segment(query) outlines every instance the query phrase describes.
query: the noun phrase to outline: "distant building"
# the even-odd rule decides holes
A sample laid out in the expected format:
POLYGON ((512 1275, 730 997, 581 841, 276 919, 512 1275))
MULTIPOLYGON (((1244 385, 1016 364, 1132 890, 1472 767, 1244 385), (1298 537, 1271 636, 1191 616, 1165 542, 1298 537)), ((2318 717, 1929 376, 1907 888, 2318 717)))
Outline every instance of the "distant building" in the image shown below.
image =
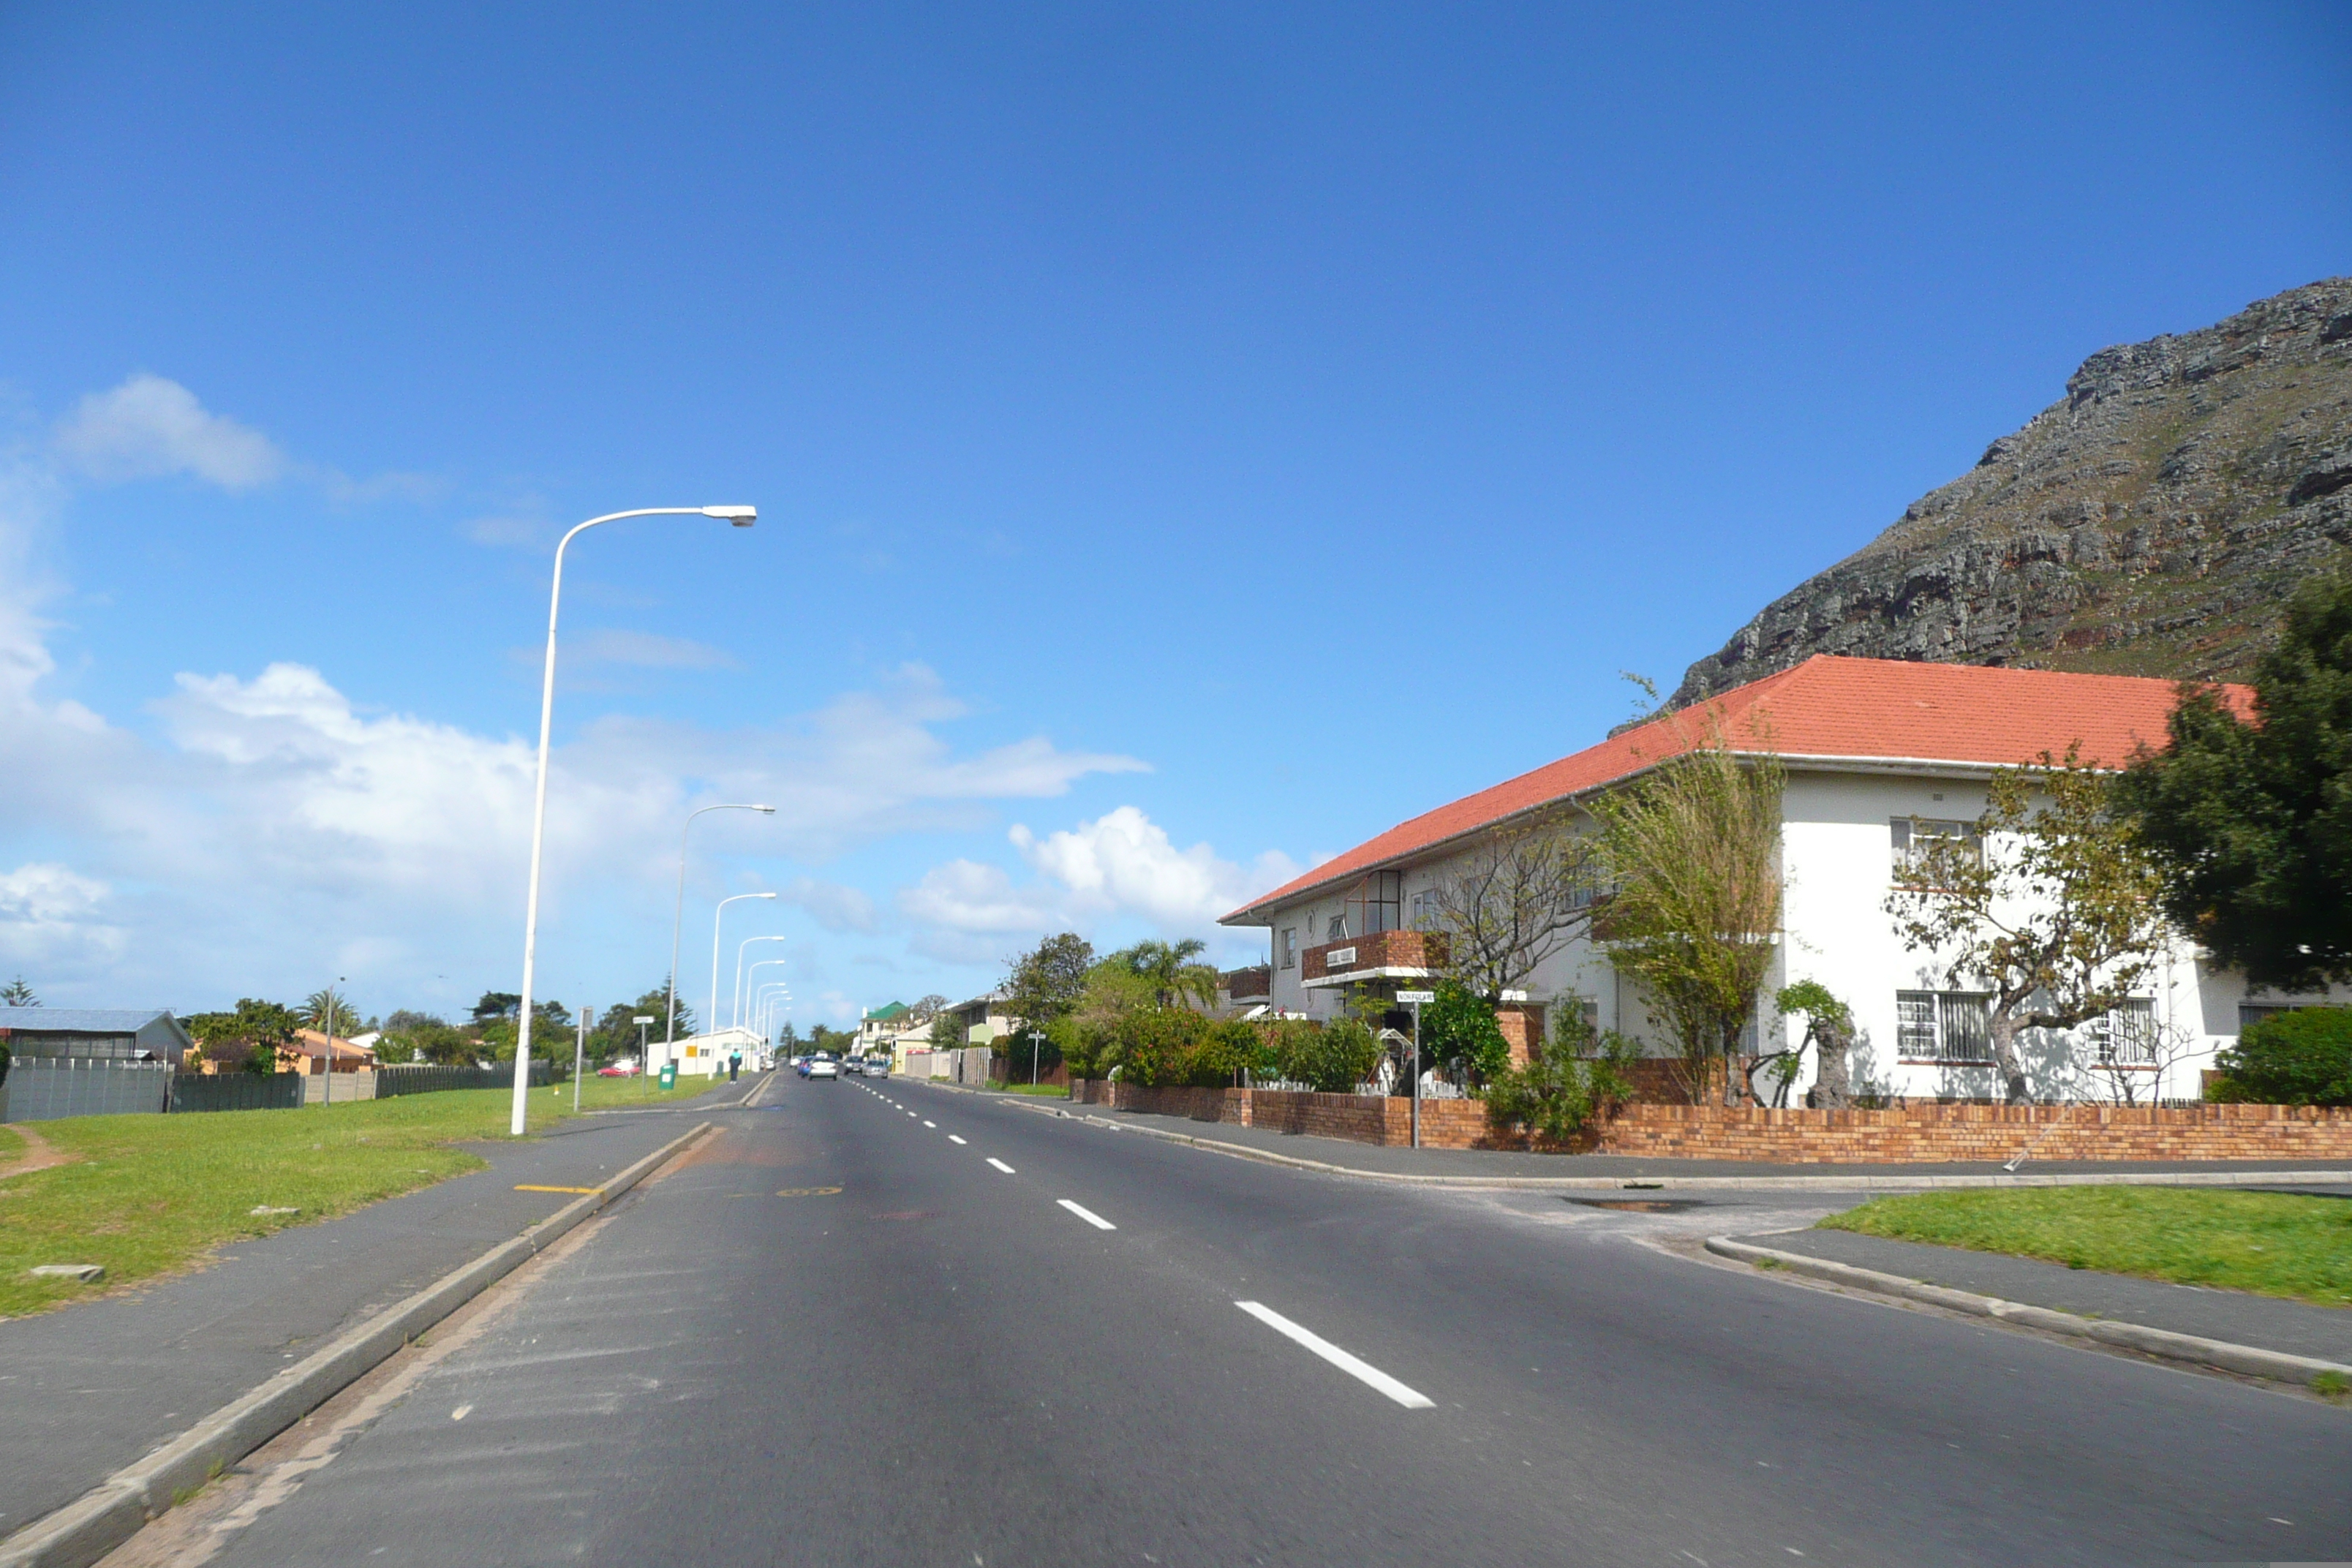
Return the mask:
POLYGON ((165 1062, 181 1066, 194 1045, 190 1037, 168 1010, 150 1008, 124 1009, 73 1009, 36 1006, 0 1008, 0 1041, 17 1061, 57 1059, 165 1062))
POLYGON ((372 1042, 365 1046, 352 1038, 335 1037, 330 1042, 329 1037, 316 1030, 298 1029, 292 1041, 278 1046, 276 1069, 314 1076, 325 1070, 322 1065, 329 1058, 328 1047, 331 1044, 332 1070, 341 1074, 372 1070, 376 1064, 376 1054, 372 1042))

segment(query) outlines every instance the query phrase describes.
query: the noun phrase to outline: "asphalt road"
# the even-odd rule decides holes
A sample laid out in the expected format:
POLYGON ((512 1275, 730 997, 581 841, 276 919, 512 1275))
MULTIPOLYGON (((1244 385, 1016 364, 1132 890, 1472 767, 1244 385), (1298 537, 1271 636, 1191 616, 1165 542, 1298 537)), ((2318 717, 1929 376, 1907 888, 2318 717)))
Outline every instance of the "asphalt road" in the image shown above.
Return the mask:
POLYGON ((1634 1244, 1643 1225, 1759 1230, 1786 1199, 1657 1216, 1615 1214, 1547 1197, 1399 1190, 1241 1162, 939 1089, 785 1080, 690 1163, 640 1191, 496 1323, 245 1528, 219 1537, 221 1563, 2092 1563, 2352 1557, 2352 1410, 1710 1268, 1634 1244))

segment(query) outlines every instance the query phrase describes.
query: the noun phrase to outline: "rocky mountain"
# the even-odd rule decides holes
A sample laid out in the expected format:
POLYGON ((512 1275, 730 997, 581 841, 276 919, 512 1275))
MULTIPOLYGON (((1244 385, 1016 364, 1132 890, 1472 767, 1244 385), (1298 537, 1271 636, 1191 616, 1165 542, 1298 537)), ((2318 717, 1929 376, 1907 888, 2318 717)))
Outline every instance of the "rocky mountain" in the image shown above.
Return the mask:
POLYGON ((1788 667, 1815 653, 2194 678, 2241 676, 2271 634, 2279 604, 2298 580, 2340 563, 2352 539, 2352 279, 2337 278, 2282 293, 2205 330, 2100 351, 2071 377, 2063 398, 1989 447, 1971 471, 1919 500, 1869 545, 1769 605, 1718 652, 1692 665, 1674 697, 1678 706, 1788 667))

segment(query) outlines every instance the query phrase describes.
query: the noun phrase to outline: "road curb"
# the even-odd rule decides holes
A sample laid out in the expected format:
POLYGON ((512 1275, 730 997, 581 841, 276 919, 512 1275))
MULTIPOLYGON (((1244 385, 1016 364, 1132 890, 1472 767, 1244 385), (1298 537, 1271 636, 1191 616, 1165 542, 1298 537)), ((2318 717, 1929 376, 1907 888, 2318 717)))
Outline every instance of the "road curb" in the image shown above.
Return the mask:
POLYGON ((229 1404, 78 1499, 0 1539, 0 1568, 88 1568, 184 1497, 304 1416, 640 1182, 714 1124, 705 1121, 642 1159, 546 1219, 374 1316, 331 1343, 229 1404))
POLYGON ((1927 1283, 1858 1267, 1715 1236, 1705 1242, 1706 1250, 1718 1256, 1799 1274, 1828 1283, 2099 1342, 2191 1364, 2309 1386, 2316 1377, 2329 1373, 2352 1379, 2351 1365, 2109 1320, 2091 1318, 1927 1283))
MULTIPOLYGON (((1837 1175, 1645 1176, 1464 1176, 1374 1171, 1295 1156, 1045 1105, 1020 1104, 1021 1109, 1184 1144, 1232 1157, 1369 1181, 1476 1190, 1595 1191, 1638 1190, 1762 1190, 1843 1192, 1916 1191, 1931 1189, 2100 1185, 2228 1186, 2280 1184, 2352 1184, 2352 1170, 2307 1171, 2121 1172, 1952 1174, 1849 1173, 1837 1175)), ((1020 1097, 1001 1097, 1016 1104, 1020 1097)))

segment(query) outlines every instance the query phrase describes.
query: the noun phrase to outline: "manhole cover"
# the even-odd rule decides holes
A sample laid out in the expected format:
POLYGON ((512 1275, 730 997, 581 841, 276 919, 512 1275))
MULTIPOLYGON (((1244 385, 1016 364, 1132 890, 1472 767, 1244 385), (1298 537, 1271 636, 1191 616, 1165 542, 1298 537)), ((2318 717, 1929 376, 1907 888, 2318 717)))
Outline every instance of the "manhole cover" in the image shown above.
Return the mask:
POLYGON ((1698 1206, 1698 1200, 1655 1198, 1570 1198, 1565 1201, 1577 1205, 1608 1210, 1653 1213, 1674 1212, 1698 1206))

